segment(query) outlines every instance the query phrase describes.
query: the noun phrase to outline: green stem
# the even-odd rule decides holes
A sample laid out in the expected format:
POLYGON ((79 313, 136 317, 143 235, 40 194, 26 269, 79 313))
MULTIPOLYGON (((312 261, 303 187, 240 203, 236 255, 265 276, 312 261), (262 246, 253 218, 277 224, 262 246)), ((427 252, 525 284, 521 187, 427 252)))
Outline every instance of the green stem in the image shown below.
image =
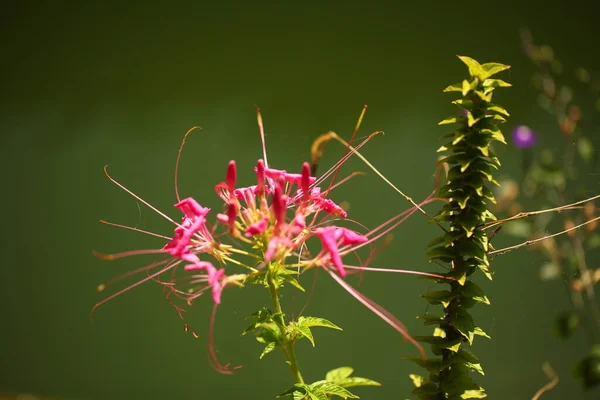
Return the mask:
POLYGON ((299 369, 295 351, 295 341, 289 339, 281 305, 278 294, 277 288, 272 278, 270 271, 267 274, 267 280, 271 297, 276 315, 275 322, 278 326, 280 330, 283 342, 282 347, 286 360, 297 383, 305 383, 299 369))

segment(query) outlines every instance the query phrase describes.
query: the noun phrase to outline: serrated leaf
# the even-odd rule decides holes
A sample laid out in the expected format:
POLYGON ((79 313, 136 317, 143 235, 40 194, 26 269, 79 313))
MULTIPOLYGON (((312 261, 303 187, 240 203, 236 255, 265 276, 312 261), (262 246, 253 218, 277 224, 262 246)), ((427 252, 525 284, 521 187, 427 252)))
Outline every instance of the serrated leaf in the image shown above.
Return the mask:
POLYGON ((351 376, 354 371, 355 370, 351 367, 340 367, 327 372, 326 376, 326 380, 331 381, 337 383, 351 376))
POLYGON ((310 329, 308 326, 296 325, 295 324, 294 328, 301 336, 299 337, 304 337, 308 339, 311 343, 313 347, 315 347, 315 343, 314 338, 310 329))
POLYGON ((295 324, 299 326, 314 327, 324 327, 338 330, 342 331, 343 329, 331 322, 323 318, 315 317, 307 317, 301 316, 295 324))
POLYGON ((360 398, 343 387, 335 383, 323 380, 315 382, 309 385, 311 393, 317 394, 318 395, 322 393, 329 396, 336 396, 340 397, 344 399, 353 398, 360 398))
POLYGON ((267 354, 271 352, 276 349, 277 345, 275 342, 269 342, 265 347, 263 350, 263 351, 259 357, 259 359, 261 359, 267 354))
POLYGON ((338 383, 340 386, 345 388, 363 386, 380 386, 382 385, 378 382, 367 378, 357 377, 349 377, 343 381, 338 383))

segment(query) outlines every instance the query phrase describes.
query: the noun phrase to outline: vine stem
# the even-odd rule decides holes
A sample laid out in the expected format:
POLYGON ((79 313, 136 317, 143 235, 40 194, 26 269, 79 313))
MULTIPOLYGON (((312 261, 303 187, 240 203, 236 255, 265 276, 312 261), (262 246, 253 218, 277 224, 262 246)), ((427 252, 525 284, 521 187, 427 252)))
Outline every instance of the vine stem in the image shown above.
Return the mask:
POLYGON ((275 322, 279 327, 282 337, 283 344, 282 347, 287 363, 297 383, 305 383, 299 369, 295 349, 295 341, 288 338, 286 326, 280 301, 279 300, 278 291, 270 272, 267 273, 267 280, 269 288, 269 292, 271 297, 276 315, 275 322))

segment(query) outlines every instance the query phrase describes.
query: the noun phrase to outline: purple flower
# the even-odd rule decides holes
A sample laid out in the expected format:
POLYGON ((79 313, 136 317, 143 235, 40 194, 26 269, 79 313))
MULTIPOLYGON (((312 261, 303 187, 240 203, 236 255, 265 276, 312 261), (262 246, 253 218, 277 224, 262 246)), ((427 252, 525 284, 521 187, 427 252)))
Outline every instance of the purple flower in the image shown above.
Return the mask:
POLYGON ((529 148, 535 145, 537 139, 537 135, 530 127, 523 125, 519 125, 514 128, 512 132, 512 138, 514 145, 518 148, 529 148))

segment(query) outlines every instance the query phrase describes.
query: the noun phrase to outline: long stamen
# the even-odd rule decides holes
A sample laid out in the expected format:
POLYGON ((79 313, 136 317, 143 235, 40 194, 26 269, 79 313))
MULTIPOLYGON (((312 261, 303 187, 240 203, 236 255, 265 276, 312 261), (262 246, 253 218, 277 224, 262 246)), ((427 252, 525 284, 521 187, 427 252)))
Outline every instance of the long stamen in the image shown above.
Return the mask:
MULTIPOLYGON (((416 207, 417 209, 431 220, 434 219, 429 214, 418 205, 414 201, 411 197, 408 196, 398 188, 381 173, 361 154, 357 151, 355 151, 355 154, 370 168, 383 180, 406 200, 416 207)), ((352 146, 334 133, 333 132, 333 137, 341 143, 346 146, 352 149, 352 146)), ((437 222, 438 226, 445 231, 447 230, 437 222)))
POLYGON ((187 136, 193 131, 197 129, 203 129, 199 126, 194 126, 188 130, 185 134, 182 140, 178 153, 175 166, 174 179, 174 185, 176 197, 177 201, 180 202, 181 201, 178 190, 178 176, 179 164, 181 155, 187 136))
MULTIPOLYGON (((365 113, 366 113, 367 105, 364 105, 363 109, 358 120, 352 135, 346 148, 343 157, 346 156, 346 155, 351 147, 351 144, 355 137, 364 117, 365 113)), ((336 170, 334 175, 331 181, 330 182, 329 186, 324 195, 327 196, 338 174, 341 167, 341 163, 340 165, 336 170)))
POLYGON ((260 109, 256 104, 255 106, 257 114, 257 120, 259 128, 261 138, 263 154, 264 163, 265 167, 269 167, 268 166, 265 136, 264 131, 264 127, 261 112, 260 114, 260 109))
POLYGON ((436 274, 410 270, 396 269, 391 269, 370 267, 366 267, 352 266, 344 265, 344 269, 351 269, 363 271, 385 272, 400 273, 424 276, 447 280, 454 280, 454 278, 448 277, 441 275, 436 274))
POLYGON ((361 293, 359 292, 337 275, 335 272, 331 271, 327 268, 325 269, 333 279, 337 282, 350 294, 394 329, 398 332, 418 349, 423 359, 426 358, 424 350, 420 344, 409 334, 405 326, 395 317, 385 309, 378 305, 361 293))
MULTIPOLYGON (((318 186, 319 185, 332 174, 346 161, 368 142, 378 134, 383 134, 383 131, 375 131, 365 138, 359 144, 354 147, 339 160, 329 169, 321 176, 317 180, 314 185, 318 186)), ((321 140, 328 140, 335 139, 339 141, 339 136, 335 132, 331 131, 321 136, 326 137, 326 139, 321 140)))
POLYGON ((170 259, 166 259, 168 260, 158 261, 149 265, 137 268, 133 270, 129 271, 106 282, 97 286, 97 291, 102 292, 115 283, 120 281, 126 278, 137 274, 143 271, 147 271, 154 268, 165 264, 171 261, 170 259))
POLYGON ((108 225, 126 229, 138 232, 157 237, 162 238, 167 240, 171 240, 172 238, 170 237, 151 232, 139 229, 139 228, 132 227, 124 225, 114 223, 103 220, 99 220, 100 223, 108 225))
POLYGON ((242 368, 240 366, 230 367, 230 363, 223 365, 218 361, 214 347, 214 332, 215 320, 218 304, 214 304, 212 309, 211 314, 209 325, 208 342, 208 356, 209 363, 214 370, 222 374, 230 375, 234 373, 236 369, 242 368))
POLYGON ((104 172, 108 179, 113 183, 129 194, 136 199, 141 202, 164 218, 176 225, 180 225, 174 221, 169 217, 144 200, 140 197, 131 191, 114 179, 108 174, 107 166, 104 167, 104 172))
MULTIPOLYGON (((93 306, 90 315, 90 319, 93 323, 93 315, 96 309, 102 305, 122 294, 148 281, 152 280, 156 277, 167 271, 177 265, 178 264, 167 265, 166 267, 155 273, 146 277, 139 281, 111 295, 101 301, 97 303, 93 306)), ((152 264, 147 267, 151 268, 152 264)))
POLYGON ((109 261, 136 255, 155 254, 160 254, 165 252, 159 249, 145 249, 143 250, 134 250, 111 254, 104 254, 96 251, 92 251, 93 255, 101 259, 109 261))

